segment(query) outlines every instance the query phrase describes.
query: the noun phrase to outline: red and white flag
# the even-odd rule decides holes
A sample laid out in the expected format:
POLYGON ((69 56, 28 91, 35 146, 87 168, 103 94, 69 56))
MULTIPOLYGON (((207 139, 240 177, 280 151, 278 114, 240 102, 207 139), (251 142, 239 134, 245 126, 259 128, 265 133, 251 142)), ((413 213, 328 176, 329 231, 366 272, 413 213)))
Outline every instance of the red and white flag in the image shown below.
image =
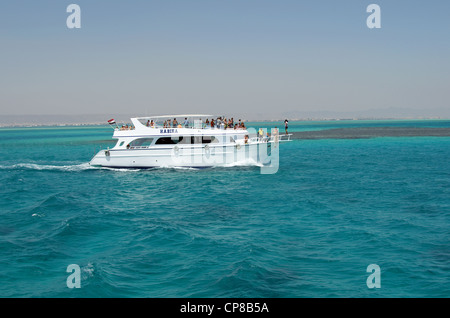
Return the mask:
POLYGON ((111 124, 111 125, 116 123, 114 119, 111 119, 107 121, 109 122, 107 123, 111 124))

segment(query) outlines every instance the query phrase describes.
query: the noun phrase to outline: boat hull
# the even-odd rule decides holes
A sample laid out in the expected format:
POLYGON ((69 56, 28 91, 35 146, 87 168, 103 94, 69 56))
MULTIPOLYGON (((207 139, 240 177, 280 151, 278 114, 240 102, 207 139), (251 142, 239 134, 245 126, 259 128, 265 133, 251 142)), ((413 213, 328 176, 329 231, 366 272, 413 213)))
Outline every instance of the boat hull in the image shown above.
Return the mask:
POLYGON ((260 165, 270 162, 271 146, 269 142, 249 145, 207 146, 200 145, 197 147, 178 147, 138 149, 115 150, 115 149, 99 151, 90 162, 92 166, 116 168, 143 168, 166 167, 189 167, 200 168, 220 166, 229 166, 235 164, 260 165))

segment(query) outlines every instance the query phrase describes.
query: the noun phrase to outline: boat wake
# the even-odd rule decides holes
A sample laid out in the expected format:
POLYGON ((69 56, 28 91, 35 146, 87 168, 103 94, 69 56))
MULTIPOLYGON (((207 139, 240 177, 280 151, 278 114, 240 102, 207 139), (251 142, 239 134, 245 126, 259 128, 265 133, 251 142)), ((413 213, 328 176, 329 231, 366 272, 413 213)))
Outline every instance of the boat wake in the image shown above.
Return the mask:
POLYGON ((140 169, 118 169, 114 168, 98 167, 92 166, 88 163, 77 164, 71 165, 49 165, 45 164, 23 163, 11 165, 0 165, 0 170, 23 170, 46 171, 52 171, 75 172, 79 172, 89 170, 104 170, 125 171, 137 171, 140 169))
MULTIPOLYGON (((170 169, 177 170, 202 170, 205 168, 185 167, 176 167, 168 166, 154 167, 149 169, 129 168, 118 168, 106 167, 92 166, 88 163, 84 163, 71 165, 52 165, 46 164, 24 163, 19 163, 12 165, 0 165, 0 170, 19 170, 42 171, 50 171, 73 172, 80 172, 90 170, 94 170, 125 171, 134 171, 170 169)), ((228 164, 223 165, 222 167, 252 167, 250 166, 262 167, 263 165, 252 160, 244 160, 235 162, 228 164)), ((207 169, 221 168, 218 166, 216 167, 208 167, 207 169)))
POLYGON ((0 165, 0 169, 5 170, 44 170, 49 171, 47 170, 69 171, 81 171, 93 168, 88 164, 90 163, 86 163, 75 165, 46 165, 30 163, 18 163, 20 164, 8 165, 0 165))
POLYGON ((265 166, 263 164, 255 161, 256 160, 250 159, 246 159, 244 160, 238 161, 228 164, 224 165, 224 167, 250 167, 252 166, 261 167, 265 166))

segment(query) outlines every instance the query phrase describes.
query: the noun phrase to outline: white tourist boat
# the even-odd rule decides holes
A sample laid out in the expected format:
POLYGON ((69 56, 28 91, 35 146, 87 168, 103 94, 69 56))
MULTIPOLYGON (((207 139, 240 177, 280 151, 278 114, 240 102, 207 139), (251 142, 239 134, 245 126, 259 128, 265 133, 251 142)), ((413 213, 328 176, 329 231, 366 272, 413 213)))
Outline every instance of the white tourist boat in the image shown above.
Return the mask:
POLYGON ((108 122, 115 127, 113 137, 117 142, 113 148, 100 150, 89 163, 93 166, 117 168, 187 167, 201 168, 217 166, 232 166, 236 164, 252 164, 271 167, 278 163, 278 142, 290 140, 290 135, 279 135, 277 130, 272 129, 270 136, 265 130, 259 131, 242 127, 228 127, 214 119, 214 124, 210 122, 212 115, 173 115, 169 116, 159 116, 131 118, 132 125, 119 127, 113 119, 108 122), (174 125, 174 118, 177 122, 174 125))

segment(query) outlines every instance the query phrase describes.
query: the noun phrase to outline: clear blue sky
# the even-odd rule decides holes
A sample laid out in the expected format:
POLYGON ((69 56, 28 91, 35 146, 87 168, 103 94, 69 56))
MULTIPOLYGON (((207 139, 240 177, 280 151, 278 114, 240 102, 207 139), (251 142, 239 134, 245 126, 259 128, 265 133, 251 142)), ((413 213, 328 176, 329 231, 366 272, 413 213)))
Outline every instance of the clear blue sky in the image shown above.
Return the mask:
POLYGON ((64 1, 58 0, 24 1, 1 1, 0 8, 0 114, 67 114, 132 113, 138 115, 169 113, 226 113, 268 113, 323 110, 348 111, 396 107, 411 109, 450 108, 450 0, 413 1, 309 0, 163 0, 132 1, 80 0, 64 1), (71 2, 81 6, 81 29, 68 29, 66 8, 71 2), (371 2, 381 6, 381 29, 368 29, 366 8, 371 2))

